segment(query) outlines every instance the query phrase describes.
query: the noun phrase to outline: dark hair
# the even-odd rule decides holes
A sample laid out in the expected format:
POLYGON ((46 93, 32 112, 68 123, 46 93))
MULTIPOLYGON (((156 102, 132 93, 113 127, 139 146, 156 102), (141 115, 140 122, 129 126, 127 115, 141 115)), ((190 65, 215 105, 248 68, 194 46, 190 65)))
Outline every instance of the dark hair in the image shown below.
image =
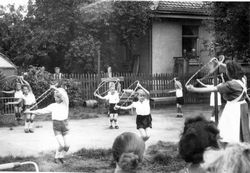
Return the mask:
POLYGON ((219 131, 216 126, 214 122, 206 120, 203 116, 198 116, 194 118, 187 119, 184 126, 184 130, 181 136, 181 138, 179 142, 179 153, 182 158, 187 162, 194 163, 201 163, 203 160, 203 154, 206 148, 209 147, 219 148, 217 140, 217 136, 219 133, 219 131))
POLYGON ((237 62, 233 61, 228 61, 226 64, 226 69, 227 67, 228 74, 231 79, 239 79, 241 80, 244 75, 243 69, 242 68, 237 62))

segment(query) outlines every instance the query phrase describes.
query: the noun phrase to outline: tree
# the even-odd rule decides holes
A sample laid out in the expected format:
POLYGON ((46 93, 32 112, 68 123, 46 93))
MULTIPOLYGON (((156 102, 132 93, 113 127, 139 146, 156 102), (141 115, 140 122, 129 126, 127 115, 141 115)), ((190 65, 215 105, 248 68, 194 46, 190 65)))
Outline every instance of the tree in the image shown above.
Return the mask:
POLYGON ((221 51, 227 56, 233 58, 246 60, 247 58, 250 59, 250 2, 214 2, 211 10, 211 14, 214 18, 214 22, 215 36, 216 42, 220 45, 221 51))

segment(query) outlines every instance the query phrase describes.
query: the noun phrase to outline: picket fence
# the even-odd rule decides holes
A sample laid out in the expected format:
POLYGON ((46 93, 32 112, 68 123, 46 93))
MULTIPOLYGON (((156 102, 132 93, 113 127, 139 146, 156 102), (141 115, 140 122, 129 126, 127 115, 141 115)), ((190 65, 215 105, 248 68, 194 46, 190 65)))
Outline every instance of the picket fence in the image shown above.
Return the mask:
MULTIPOLYGON (((121 87, 122 89, 127 88, 133 83, 137 80, 139 81, 141 85, 147 89, 148 91, 157 90, 174 89, 174 84, 173 79, 175 76, 175 74, 145 74, 123 73, 114 73, 113 72, 112 77, 123 77, 124 81, 120 81, 121 87)), ((104 74, 100 74, 99 78, 97 74, 64 74, 64 78, 71 79, 80 90, 81 96, 83 100, 89 100, 96 99, 93 94, 96 89, 100 83, 101 82, 101 78, 105 78, 108 77, 104 74)), ((184 97, 185 103, 209 103, 209 93, 203 94, 191 93, 186 91, 185 87, 183 87, 184 97)), ((9 105, 4 107, 2 110, 2 113, 7 114, 13 114, 14 110, 13 106, 9 105)), ((189 78, 192 75, 181 76, 180 80, 184 86, 186 82, 189 78)), ((7 102, 12 100, 14 98, 0 98, 0 103, 3 104, 7 102)), ((211 83, 211 81, 207 82, 211 83)), ((210 80, 212 79, 207 79, 210 80)))

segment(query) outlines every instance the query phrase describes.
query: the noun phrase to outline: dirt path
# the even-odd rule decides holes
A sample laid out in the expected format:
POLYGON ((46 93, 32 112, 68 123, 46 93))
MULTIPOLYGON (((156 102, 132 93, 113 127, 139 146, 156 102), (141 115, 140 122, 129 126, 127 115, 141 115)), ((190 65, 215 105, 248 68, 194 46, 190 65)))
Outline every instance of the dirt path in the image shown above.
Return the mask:
MULTIPOLYGON (((69 135, 71 147, 70 148, 70 152, 74 152, 82 148, 111 148, 113 142, 116 136, 126 131, 138 133, 136 129, 135 120, 136 116, 130 115, 125 116, 120 116, 119 121, 120 129, 108 129, 108 118, 105 117, 93 119, 77 120, 70 120, 69 124, 70 126, 70 135, 69 135)), ((0 143, 1 147, 0 152, 0 156, 5 156, 9 155, 18 156, 35 156, 46 152, 55 150, 57 146, 57 143, 53 133, 51 121, 47 121, 43 122, 36 122, 35 126, 41 126, 41 128, 35 128, 35 133, 31 134, 25 134, 22 126, 14 127, 13 131, 8 128, 0 128, 0 143)), ((165 141, 177 142, 183 127, 184 118, 176 118, 175 109, 174 105, 165 109, 153 110, 152 109, 153 127, 151 134, 151 138, 147 141, 146 145, 149 146, 156 143, 160 140, 165 141)), ((185 106, 184 109, 185 116, 194 116, 203 112, 204 115, 209 115, 210 111, 208 106, 199 105, 197 106, 185 106)))

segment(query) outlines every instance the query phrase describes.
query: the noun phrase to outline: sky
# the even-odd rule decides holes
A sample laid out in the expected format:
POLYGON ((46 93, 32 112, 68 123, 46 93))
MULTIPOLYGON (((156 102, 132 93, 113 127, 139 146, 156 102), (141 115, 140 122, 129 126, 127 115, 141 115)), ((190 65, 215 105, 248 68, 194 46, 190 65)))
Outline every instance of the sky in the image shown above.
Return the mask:
POLYGON ((5 6, 9 4, 15 4, 15 6, 23 5, 27 5, 28 1, 29 0, 0 0, 0 5, 1 5, 5 6))

